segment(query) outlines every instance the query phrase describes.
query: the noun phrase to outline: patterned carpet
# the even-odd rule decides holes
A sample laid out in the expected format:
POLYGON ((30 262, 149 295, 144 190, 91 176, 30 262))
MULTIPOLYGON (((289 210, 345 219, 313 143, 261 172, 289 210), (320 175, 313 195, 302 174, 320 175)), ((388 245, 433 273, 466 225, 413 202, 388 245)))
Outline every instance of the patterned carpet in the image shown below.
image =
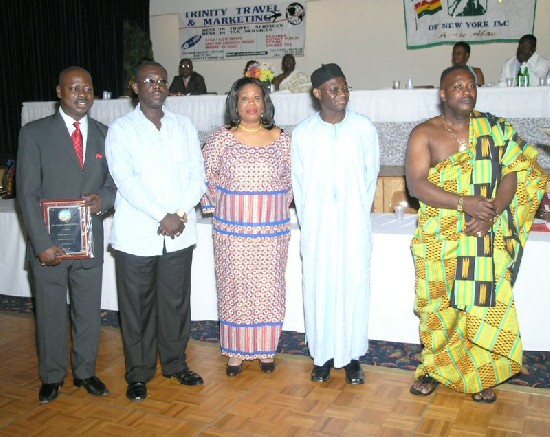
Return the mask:
MULTIPOLYGON (((414 371, 419 362, 419 357, 421 350, 421 346, 416 344, 409 344, 370 340, 369 345, 369 351, 359 360, 365 364, 414 371)), ((538 388, 550 388, 550 352, 525 351, 522 373, 510 379, 507 383, 538 388)), ((280 340, 278 352, 295 355, 309 355, 307 346, 303 333, 284 331, 280 340)), ((215 321, 198 321, 192 323, 191 334, 192 338, 199 341, 214 343, 219 343, 219 323, 215 321)), ((4 295, 0 295, 0 311, 16 312, 29 314, 33 314, 33 305, 32 298, 17 297, 4 295)), ((119 319, 118 312, 102 310, 102 325, 117 328, 119 327, 119 319)))

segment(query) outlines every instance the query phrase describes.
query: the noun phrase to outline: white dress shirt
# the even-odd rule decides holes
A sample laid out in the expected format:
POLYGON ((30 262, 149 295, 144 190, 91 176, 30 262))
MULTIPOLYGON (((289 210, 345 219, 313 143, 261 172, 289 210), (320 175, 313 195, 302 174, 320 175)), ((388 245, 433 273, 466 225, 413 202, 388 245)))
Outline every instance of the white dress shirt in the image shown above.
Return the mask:
POLYGON ((115 204, 115 213, 110 238, 110 242, 115 249, 138 256, 153 256, 162 255, 164 244, 168 253, 183 249, 196 243, 197 239, 195 207, 206 190, 203 160, 197 131, 188 117, 169 112, 165 107, 160 130, 149 120, 145 117, 138 104, 135 110, 115 120, 109 129, 106 140, 106 155, 110 171, 118 189, 115 204), (173 239, 158 234, 158 228, 161 220, 169 213, 174 213, 178 210, 185 211, 189 217, 182 235, 173 239))
POLYGON ((502 84, 506 82, 506 78, 516 78, 520 66, 528 68, 529 76, 529 86, 539 86, 539 77, 546 77, 550 72, 550 61, 544 58, 535 52, 529 59, 528 61, 520 65, 520 64, 516 56, 514 56, 505 61, 502 67, 500 79, 500 83, 502 84))
POLYGON ((86 115, 79 120, 75 120, 64 112, 60 106, 59 111, 61 116, 65 123, 68 130, 70 137, 76 129, 73 123, 77 121, 81 124, 79 127, 83 137, 83 163, 85 162, 86 150, 86 145, 88 133, 88 116, 86 115))

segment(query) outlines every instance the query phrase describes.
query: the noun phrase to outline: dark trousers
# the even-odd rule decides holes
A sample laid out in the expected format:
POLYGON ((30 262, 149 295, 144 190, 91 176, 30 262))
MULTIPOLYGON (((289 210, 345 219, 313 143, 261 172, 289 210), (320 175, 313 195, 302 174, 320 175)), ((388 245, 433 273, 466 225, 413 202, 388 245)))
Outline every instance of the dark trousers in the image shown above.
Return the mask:
POLYGON ((156 369, 157 355, 159 356, 163 375, 170 375, 186 369, 186 349, 190 334, 191 316, 190 310, 191 266, 194 246, 182 250, 157 256, 137 256, 115 250, 117 288, 126 366, 125 378, 127 383, 148 381, 154 377, 156 369))
POLYGON ((95 375, 96 361, 98 351, 101 322, 100 306, 103 264, 90 268, 83 268, 80 261, 64 261, 57 266, 41 266, 37 258, 29 263, 33 282, 35 315, 36 319, 36 342, 39 365, 39 374, 43 383, 60 383, 66 376, 68 365, 68 328, 67 289, 69 289, 71 305, 71 333, 72 339, 71 362, 74 377, 84 379, 95 375))

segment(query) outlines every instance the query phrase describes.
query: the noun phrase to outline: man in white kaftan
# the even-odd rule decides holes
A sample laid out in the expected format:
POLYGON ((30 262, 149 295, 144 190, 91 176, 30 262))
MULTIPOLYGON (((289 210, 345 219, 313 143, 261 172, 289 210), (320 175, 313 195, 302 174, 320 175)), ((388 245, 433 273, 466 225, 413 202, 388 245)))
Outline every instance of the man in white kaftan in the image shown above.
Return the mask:
POLYGON ((370 262, 372 239, 370 215, 374 197, 379 169, 379 149, 376 129, 367 117, 345 109, 349 99, 349 92, 344 75, 336 64, 326 64, 312 74, 313 94, 320 102, 321 112, 307 118, 294 129, 292 136, 292 175, 294 195, 301 231, 301 252, 303 260, 303 285, 306 335, 309 349, 314 361, 311 379, 317 382, 329 380, 331 367, 345 367, 347 383, 360 384, 364 382, 364 376, 358 360, 368 349, 368 325, 370 262))
POLYGON ((284 79, 281 82, 279 86, 279 91, 287 91, 293 93, 305 93, 311 91, 311 83, 309 75, 307 73, 294 70, 284 79))

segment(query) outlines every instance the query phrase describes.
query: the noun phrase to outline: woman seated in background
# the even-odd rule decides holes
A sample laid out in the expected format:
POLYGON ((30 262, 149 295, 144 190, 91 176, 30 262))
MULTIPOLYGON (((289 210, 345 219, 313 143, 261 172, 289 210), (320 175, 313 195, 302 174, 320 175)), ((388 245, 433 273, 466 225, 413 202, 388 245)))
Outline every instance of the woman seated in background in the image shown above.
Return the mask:
POLYGON ((452 57, 452 66, 466 66, 472 73, 475 79, 476 84, 480 86, 484 85, 484 76, 480 68, 474 67, 466 64, 470 56, 470 45, 465 42, 458 42, 453 46, 452 57))
POLYGON ((243 371, 243 360, 259 360, 262 372, 270 373, 275 370, 274 356, 276 352, 285 314, 285 300, 286 292, 285 275, 291 226, 289 208, 292 198, 290 152, 290 136, 274 124, 274 108, 265 85, 253 78, 241 78, 234 83, 226 100, 226 117, 229 125, 217 129, 211 135, 203 149, 208 188, 202 202, 203 213, 212 213, 215 268, 220 326, 220 343, 222 354, 228 357, 226 372, 227 376, 236 376, 243 371))

